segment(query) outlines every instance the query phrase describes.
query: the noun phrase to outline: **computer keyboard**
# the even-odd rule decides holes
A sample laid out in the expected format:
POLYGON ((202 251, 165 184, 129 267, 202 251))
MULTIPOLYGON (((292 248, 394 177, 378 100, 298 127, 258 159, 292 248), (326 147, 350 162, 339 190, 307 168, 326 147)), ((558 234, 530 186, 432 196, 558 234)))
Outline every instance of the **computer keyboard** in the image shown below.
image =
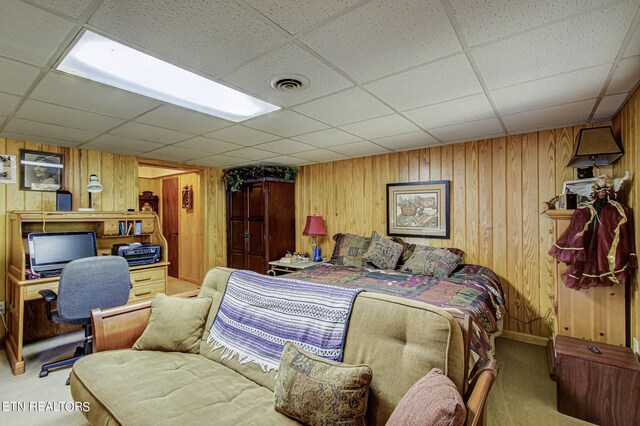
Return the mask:
POLYGON ((39 274, 41 278, 55 277, 60 276, 63 270, 61 269, 56 269, 54 270, 43 271, 39 273, 39 274))

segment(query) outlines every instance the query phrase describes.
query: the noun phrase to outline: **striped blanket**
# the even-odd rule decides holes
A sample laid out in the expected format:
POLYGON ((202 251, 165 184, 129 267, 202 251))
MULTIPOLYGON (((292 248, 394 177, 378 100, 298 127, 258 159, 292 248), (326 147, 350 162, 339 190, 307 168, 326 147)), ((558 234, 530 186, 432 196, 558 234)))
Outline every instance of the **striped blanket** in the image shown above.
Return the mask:
POLYGON ((213 349, 224 348, 221 359, 232 358, 237 355, 240 363, 256 362, 265 371, 278 368, 282 351, 286 341, 291 341, 308 351, 317 355, 331 360, 342 361, 344 342, 353 302, 360 289, 334 287, 297 280, 267 276, 248 271, 235 271, 230 275, 221 304, 210 331, 208 341, 213 349))

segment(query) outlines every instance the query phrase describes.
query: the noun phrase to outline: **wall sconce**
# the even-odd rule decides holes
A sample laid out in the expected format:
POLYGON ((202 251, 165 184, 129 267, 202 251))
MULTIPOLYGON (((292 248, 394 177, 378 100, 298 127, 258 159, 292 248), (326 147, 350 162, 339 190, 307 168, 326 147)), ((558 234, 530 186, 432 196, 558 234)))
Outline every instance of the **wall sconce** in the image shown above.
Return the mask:
POLYGON ((88 204, 88 208, 79 208, 78 211, 93 211, 94 209, 92 206, 92 193, 99 193, 103 191, 103 186, 100 182, 96 174, 91 174, 89 178, 89 183, 86 189, 88 193, 89 197, 88 204))
MULTIPOLYGON (((621 157, 624 153, 621 144, 615 140, 611 126, 605 126, 579 130, 577 137, 577 142, 574 154, 567 166, 575 168, 589 168, 610 165, 621 157)), ((591 172, 591 176, 585 175, 582 177, 593 177, 593 172, 591 172)))
POLYGON ((187 210, 193 209, 193 190, 192 185, 187 186, 183 187, 182 192, 182 208, 189 209, 187 210))

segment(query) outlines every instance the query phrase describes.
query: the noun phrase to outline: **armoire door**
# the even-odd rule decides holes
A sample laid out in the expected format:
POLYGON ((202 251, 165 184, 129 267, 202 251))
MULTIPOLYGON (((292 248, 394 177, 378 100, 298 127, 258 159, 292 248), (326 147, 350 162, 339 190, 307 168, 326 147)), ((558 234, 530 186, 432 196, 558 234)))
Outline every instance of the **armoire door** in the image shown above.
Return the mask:
POLYGON ((246 223, 246 229, 248 232, 246 236, 247 248, 247 269, 263 274, 267 273, 265 230, 265 185, 259 184, 248 187, 246 214, 247 214, 246 223))

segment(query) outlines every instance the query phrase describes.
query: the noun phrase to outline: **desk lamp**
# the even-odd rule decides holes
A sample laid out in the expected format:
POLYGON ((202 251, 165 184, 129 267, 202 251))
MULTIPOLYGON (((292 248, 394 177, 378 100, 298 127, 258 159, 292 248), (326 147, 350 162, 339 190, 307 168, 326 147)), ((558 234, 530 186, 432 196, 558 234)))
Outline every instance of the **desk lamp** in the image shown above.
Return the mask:
POLYGON ((103 191, 103 186, 98 179, 97 175, 91 174, 89 179, 89 183, 87 187, 87 191, 89 195, 89 199, 88 208, 79 208, 78 211, 93 211, 94 209, 92 206, 92 193, 99 193, 103 191))
POLYGON ((312 235, 312 243, 313 261, 317 262, 322 261, 321 253, 321 249, 317 247, 316 237, 326 235, 326 231, 324 225, 322 216, 307 216, 307 220, 306 225, 302 234, 306 236, 312 235))

